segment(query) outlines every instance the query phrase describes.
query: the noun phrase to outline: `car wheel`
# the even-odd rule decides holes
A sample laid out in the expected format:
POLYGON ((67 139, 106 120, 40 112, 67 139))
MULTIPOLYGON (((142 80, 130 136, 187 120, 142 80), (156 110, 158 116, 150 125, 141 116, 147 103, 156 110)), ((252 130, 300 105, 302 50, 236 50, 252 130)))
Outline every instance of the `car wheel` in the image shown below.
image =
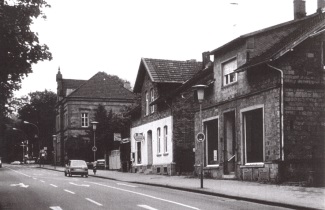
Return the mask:
POLYGON ((85 175, 86 178, 88 178, 88 175, 85 175))
POLYGON ((68 173, 64 172, 65 176, 67 176, 67 174, 68 173))
POLYGON ((69 177, 72 177, 71 171, 69 174, 69 177))

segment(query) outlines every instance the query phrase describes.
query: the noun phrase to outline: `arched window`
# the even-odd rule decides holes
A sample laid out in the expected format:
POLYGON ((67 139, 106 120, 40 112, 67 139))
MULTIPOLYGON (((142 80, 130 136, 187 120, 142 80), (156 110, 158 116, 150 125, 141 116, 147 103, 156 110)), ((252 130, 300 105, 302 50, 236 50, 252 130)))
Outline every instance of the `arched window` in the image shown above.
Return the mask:
POLYGON ((160 144, 161 140, 161 132, 160 128, 157 128, 157 154, 160 154, 161 152, 161 142, 160 144))
POLYGON ((164 126, 164 153, 167 153, 168 151, 168 127, 166 126, 164 126))

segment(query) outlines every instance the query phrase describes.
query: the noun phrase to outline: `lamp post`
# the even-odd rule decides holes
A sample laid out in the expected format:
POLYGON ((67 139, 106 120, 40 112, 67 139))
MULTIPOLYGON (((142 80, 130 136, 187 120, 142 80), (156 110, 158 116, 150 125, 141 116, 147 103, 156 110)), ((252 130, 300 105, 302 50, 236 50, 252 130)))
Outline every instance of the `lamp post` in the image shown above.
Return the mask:
POLYGON ((92 149, 94 153, 94 163, 96 159, 96 153, 97 149, 95 143, 96 136, 95 133, 98 122, 94 121, 92 122, 91 123, 93 128, 94 136, 94 145, 92 149))
MULTIPOLYGON (((22 141, 23 145, 25 141, 26 144, 23 146, 26 146, 26 152, 27 156, 29 156, 28 151, 29 151, 28 148, 28 141, 27 136, 25 132, 21 130, 16 128, 12 128, 13 130, 22 132, 24 136, 24 140, 25 139, 23 143, 22 141)), ((23 150, 23 160, 24 158, 24 148, 23 150)))
POLYGON ((197 98, 199 103, 200 114, 199 112, 200 120, 200 133, 197 134, 203 136, 197 139, 200 142, 201 146, 201 153, 200 174, 200 178, 201 188, 203 188, 203 173, 204 155, 204 141, 205 137, 203 133, 202 118, 202 103, 204 99, 204 89, 208 86, 204 85, 196 85, 192 87, 196 90, 197 94, 197 98))
POLYGON ((56 135, 52 135, 53 139, 53 144, 54 148, 53 146, 54 150, 54 169, 56 169, 56 165, 57 155, 57 136, 56 135))
POLYGON ((35 126, 37 130, 38 145, 39 149, 39 164, 41 168, 41 164, 40 151, 40 141, 39 134, 39 130, 38 126, 32 123, 27 121, 23 121, 24 124, 29 124, 35 126))
POLYGON ((24 142, 20 142, 23 143, 19 146, 22 146, 22 154, 23 156, 22 161, 24 164, 24 149, 26 145, 25 146, 24 142))

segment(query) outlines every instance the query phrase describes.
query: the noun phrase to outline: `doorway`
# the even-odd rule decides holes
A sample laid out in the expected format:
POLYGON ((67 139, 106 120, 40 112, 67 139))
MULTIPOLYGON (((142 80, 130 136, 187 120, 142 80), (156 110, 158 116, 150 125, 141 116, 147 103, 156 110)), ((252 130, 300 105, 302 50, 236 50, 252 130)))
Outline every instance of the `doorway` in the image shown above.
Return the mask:
POLYGON ((224 173, 225 175, 234 174, 235 170, 236 156, 236 147, 235 126, 235 111, 231 111, 224 114, 224 164, 224 173))
POLYGON ((151 167, 153 163, 153 159, 152 144, 152 132, 150 129, 147 133, 147 150, 148 164, 148 168, 150 168, 151 167))

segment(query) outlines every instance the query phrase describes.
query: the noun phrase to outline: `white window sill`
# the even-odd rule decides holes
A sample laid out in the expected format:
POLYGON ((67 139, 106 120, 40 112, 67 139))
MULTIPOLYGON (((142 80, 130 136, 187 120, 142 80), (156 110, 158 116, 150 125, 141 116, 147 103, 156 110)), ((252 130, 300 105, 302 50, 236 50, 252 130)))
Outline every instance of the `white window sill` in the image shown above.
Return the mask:
POLYGON ((254 163, 247 163, 244 165, 239 167, 242 168, 247 168, 260 167, 264 167, 264 163, 262 162, 258 162, 254 163))
POLYGON ((214 164, 216 165, 208 165, 204 167, 206 168, 210 168, 208 169, 215 168, 219 168, 219 164, 214 164))

